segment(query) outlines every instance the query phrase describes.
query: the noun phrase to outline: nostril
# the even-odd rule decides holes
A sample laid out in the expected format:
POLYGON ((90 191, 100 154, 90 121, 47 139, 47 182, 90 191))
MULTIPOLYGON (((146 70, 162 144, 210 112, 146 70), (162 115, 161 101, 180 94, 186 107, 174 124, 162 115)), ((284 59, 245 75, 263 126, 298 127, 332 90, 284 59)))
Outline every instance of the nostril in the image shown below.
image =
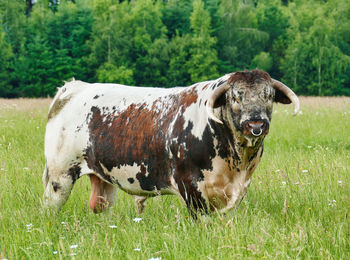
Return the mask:
POLYGON ((256 122, 248 122, 249 127, 253 128, 254 129, 260 129, 264 127, 264 122, 258 122, 260 123, 256 122))
POLYGON ((246 126, 246 129, 254 136, 260 136, 266 129, 266 123, 262 121, 248 121, 245 126, 246 126))

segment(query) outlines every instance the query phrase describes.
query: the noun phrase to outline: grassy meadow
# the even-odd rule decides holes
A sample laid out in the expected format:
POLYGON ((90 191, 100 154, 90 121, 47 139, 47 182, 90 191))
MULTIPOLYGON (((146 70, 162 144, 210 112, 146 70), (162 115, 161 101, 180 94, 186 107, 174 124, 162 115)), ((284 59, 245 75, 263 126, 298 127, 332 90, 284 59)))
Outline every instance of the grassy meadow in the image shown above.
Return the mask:
POLYGON ((44 166, 43 142, 49 99, 24 99, 10 100, 0 99, 0 259, 151 259, 336 259, 350 259, 350 98, 301 98, 301 113, 295 117, 291 116, 292 106, 275 105, 270 132, 265 142, 264 156, 254 175, 247 195, 237 210, 233 210, 224 215, 215 213, 195 221, 189 215, 188 211, 175 196, 165 196, 149 199, 144 213, 140 217, 136 213, 132 198, 120 190, 115 208, 100 214, 93 214, 88 207, 90 185, 87 176, 78 180, 68 201, 57 215, 42 210, 41 201, 43 190, 41 179, 44 166), (138 222, 134 221, 137 216, 143 219, 138 222))

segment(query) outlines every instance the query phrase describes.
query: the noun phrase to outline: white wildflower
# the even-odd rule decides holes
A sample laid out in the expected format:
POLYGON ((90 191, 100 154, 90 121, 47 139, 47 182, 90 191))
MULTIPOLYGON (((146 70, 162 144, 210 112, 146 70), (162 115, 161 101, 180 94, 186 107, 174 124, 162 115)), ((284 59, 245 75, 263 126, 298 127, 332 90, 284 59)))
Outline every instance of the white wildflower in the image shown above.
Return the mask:
POLYGON ((133 219, 134 222, 138 223, 143 219, 141 218, 137 217, 133 219))
POLYGON ((274 171, 277 173, 280 172, 280 169, 278 169, 274 171))
POLYGON ((286 185, 286 182, 284 181, 280 182, 283 184, 281 185, 286 185))
POLYGON ((309 171, 307 170, 302 170, 303 173, 307 173, 309 171))
POLYGON ((26 224, 27 230, 27 232, 32 232, 32 229, 33 225, 31 222, 30 224, 26 224))
POLYGON ((333 207, 334 205, 335 207, 336 201, 337 200, 332 199, 334 200, 329 200, 329 204, 328 205, 333 207))
POLYGON ((109 227, 113 229, 118 227, 115 225, 110 225, 109 227))
POLYGON ((161 257, 154 257, 156 258, 153 257, 148 259, 149 260, 161 260, 161 257))
POLYGON ((139 248, 135 248, 134 251, 141 251, 141 249, 139 248))
POLYGON ((338 184, 342 184, 342 181, 340 180, 337 181, 338 184))
POLYGON ((71 253, 70 256, 76 256, 78 254, 74 253, 71 253))
POLYGON ((307 146, 307 148, 311 149, 313 147, 311 146, 307 146))
POLYGON ((77 245, 71 245, 70 248, 73 249, 77 248, 79 246, 77 245))
POLYGON ((57 254, 59 252, 57 251, 53 251, 53 254, 57 254))

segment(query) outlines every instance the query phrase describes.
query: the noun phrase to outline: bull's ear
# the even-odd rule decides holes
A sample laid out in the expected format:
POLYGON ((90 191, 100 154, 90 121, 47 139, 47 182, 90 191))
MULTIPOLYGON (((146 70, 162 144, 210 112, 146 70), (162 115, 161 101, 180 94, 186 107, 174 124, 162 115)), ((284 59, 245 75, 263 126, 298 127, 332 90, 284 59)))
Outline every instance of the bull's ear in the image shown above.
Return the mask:
POLYGON ((299 99, 293 91, 281 82, 274 79, 272 79, 272 85, 275 90, 275 102, 279 102, 281 103, 288 104, 292 103, 294 106, 294 113, 292 114, 296 115, 299 109, 300 105, 299 99))
POLYGON ((286 104, 290 104, 292 101, 281 91, 277 89, 275 91, 274 103, 275 102, 286 104))

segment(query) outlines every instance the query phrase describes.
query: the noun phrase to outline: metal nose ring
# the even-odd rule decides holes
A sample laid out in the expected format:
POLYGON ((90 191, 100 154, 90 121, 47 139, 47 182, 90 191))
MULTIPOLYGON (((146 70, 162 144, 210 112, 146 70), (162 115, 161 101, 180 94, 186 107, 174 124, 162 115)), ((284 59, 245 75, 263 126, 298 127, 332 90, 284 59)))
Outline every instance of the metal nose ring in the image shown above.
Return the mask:
POLYGON ((257 137, 261 135, 263 131, 261 128, 260 131, 258 134, 255 134, 253 129, 250 130, 250 131, 252 134, 253 135, 257 137))

